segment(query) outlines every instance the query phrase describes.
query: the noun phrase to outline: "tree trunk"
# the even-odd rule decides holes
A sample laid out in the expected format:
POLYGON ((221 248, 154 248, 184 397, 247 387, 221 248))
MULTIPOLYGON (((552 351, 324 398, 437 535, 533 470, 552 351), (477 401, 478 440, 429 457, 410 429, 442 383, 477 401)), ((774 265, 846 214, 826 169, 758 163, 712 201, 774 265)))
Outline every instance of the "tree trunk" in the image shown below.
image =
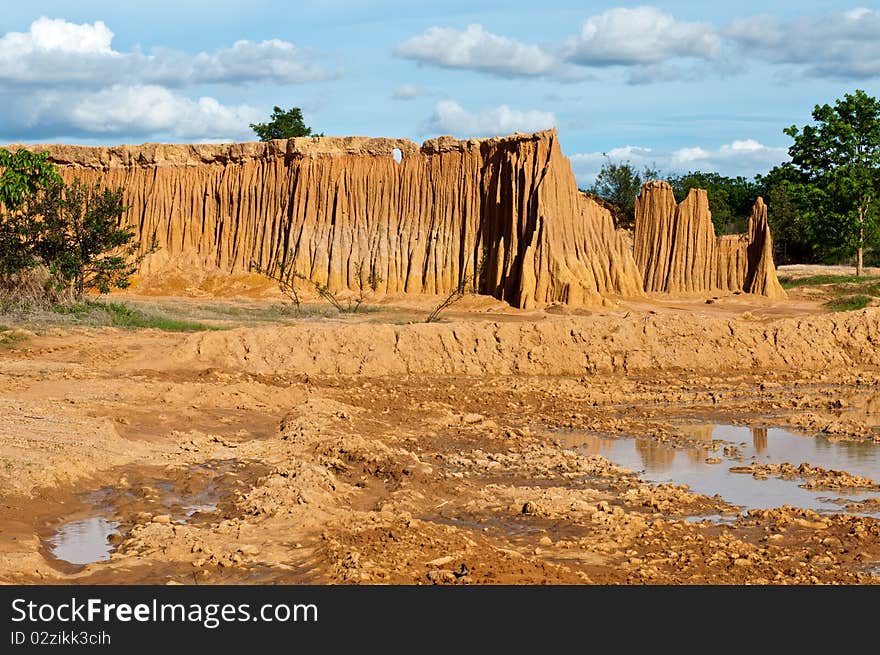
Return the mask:
POLYGON ((856 274, 857 277, 861 277, 863 273, 864 227, 866 207, 864 203, 860 203, 858 210, 858 224, 859 228, 857 253, 856 274))

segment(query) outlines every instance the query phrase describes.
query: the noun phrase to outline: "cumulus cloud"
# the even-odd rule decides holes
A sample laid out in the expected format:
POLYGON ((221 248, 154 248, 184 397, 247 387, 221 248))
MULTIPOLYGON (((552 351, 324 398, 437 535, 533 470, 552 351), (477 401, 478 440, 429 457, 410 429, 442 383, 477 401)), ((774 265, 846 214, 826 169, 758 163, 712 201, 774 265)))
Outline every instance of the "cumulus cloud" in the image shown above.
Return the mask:
POLYGON ((566 57, 576 63, 587 66, 653 64, 680 57, 711 60, 719 54, 721 41, 711 24, 699 22, 683 22, 655 7, 645 6, 634 8, 614 8, 589 18, 583 23, 580 34, 566 42, 566 57))
POLYGON ((555 57, 538 46, 524 43, 486 31, 480 24, 471 24, 464 31, 445 27, 431 27, 421 34, 411 38, 397 46, 394 52, 399 57, 445 68, 472 70, 506 77, 522 77, 548 75, 555 72, 559 65, 555 57))
POLYGON ((777 64, 790 64, 805 68, 806 73, 811 76, 844 79, 867 79, 880 76, 880 10, 859 8, 822 16, 800 18, 792 21, 783 21, 766 15, 732 21, 725 31, 726 36, 738 44, 747 55, 777 64))
POLYGON ((0 137, 16 140, 135 138, 205 141, 254 138, 247 125, 265 118, 265 113, 245 104, 225 106, 215 98, 197 95, 196 87, 205 84, 241 85, 256 82, 290 84, 330 77, 338 73, 322 66, 311 54, 284 40, 272 39, 258 42, 242 40, 214 51, 192 54, 158 48, 146 54, 138 50, 123 52, 113 49, 114 32, 103 22, 76 24, 65 20, 42 17, 32 22, 27 32, 10 32, 0 35, 0 137))
POLYGON ((4 103, 0 113, 0 136, 17 139, 24 138, 42 140, 59 136, 86 135, 90 137, 125 137, 143 138, 159 135, 186 141, 220 141, 253 138, 248 125, 263 118, 263 112, 247 105, 227 106, 210 97, 191 99, 164 87, 153 85, 115 85, 98 91, 80 93, 64 91, 41 94, 35 103, 23 100, 4 103))
POLYGON ((628 145, 611 149, 606 152, 575 153, 569 158, 580 185, 589 185, 593 183, 597 174, 607 157, 616 162, 628 161, 638 169, 648 166, 659 170, 661 174, 680 173, 697 170, 714 171, 731 176, 742 175, 748 177, 765 172, 774 166, 788 159, 787 148, 767 146, 754 139, 733 140, 715 149, 699 146, 690 146, 668 151, 658 150, 646 147, 628 145))
POLYGON ((773 166, 789 158, 787 148, 767 146, 753 139, 744 139, 725 144, 714 150, 697 147, 682 148, 673 152, 670 161, 671 167, 677 169, 697 169, 726 171, 732 175, 752 175, 757 172, 764 172, 773 166))
POLYGON ((584 22, 578 35, 567 40, 562 48, 562 57, 573 64, 591 68, 619 67, 627 71, 628 81, 633 84, 641 84, 691 78, 703 70, 706 63, 714 63, 719 69, 725 65, 720 60, 723 47, 722 39, 710 23, 681 21, 655 7, 643 6, 634 8, 615 8, 590 17, 584 22))
POLYGON ((148 54, 139 51, 123 52, 112 49, 113 33, 104 22, 76 24, 64 20, 41 17, 31 24, 28 32, 8 32, 0 37, 0 85, 45 86, 63 85, 98 88, 113 84, 161 84, 165 86, 182 86, 206 83, 231 83, 266 81, 281 84, 290 84, 329 78, 338 75, 339 71, 324 67, 309 53, 288 42, 277 39, 256 42, 243 40, 211 53, 194 54, 158 49, 148 54))
POLYGON ((73 129, 96 134, 119 135, 146 135, 154 133, 167 133, 180 138, 221 139, 240 135, 248 130, 248 125, 261 119, 263 113, 246 105, 231 107, 221 105, 215 98, 203 97, 193 100, 175 93, 163 87, 152 85, 124 86, 117 85, 79 99, 63 113, 73 129))
POLYGON ((535 132, 548 129, 556 125, 556 118, 552 112, 534 110, 520 111, 504 105, 475 112, 468 111, 452 100, 443 100, 435 106, 434 113, 422 127, 422 134, 450 134, 462 138, 485 136, 496 136, 520 132, 535 132))

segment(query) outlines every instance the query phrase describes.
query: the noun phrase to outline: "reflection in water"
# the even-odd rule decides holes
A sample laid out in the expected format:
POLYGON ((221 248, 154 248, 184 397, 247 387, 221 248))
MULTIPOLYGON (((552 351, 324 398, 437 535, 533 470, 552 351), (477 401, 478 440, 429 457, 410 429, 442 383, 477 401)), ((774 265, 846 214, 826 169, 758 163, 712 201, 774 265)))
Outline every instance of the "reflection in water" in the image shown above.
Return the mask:
POLYGON ((62 525, 50 540, 52 552, 56 558, 74 564, 81 565, 108 559, 113 549, 108 540, 109 536, 115 533, 118 523, 106 519, 102 517, 94 517, 86 519, 71 521, 62 525))
MULTIPOLYGON (((643 471, 647 480, 688 485, 692 491, 707 495, 720 494, 729 502, 747 509, 777 507, 783 504, 826 511, 840 511, 840 507, 823 494, 803 489, 798 486, 802 481, 771 478, 759 481, 748 475, 730 473, 729 468, 742 461, 723 456, 723 448, 711 453, 708 447, 678 449, 644 438, 611 438, 579 433, 558 433, 553 436, 567 446, 588 455, 602 455, 621 466, 636 471, 643 471), (723 463, 716 465, 707 464, 705 460, 710 455, 723 458, 723 463)), ((699 442, 713 439, 737 443, 752 443, 738 449, 743 460, 764 463, 809 463, 823 468, 840 470, 877 480, 880 475, 880 448, 872 442, 855 443, 830 441, 823 437, 803 437, 783 430, 722 425, 682 430, 699 442)), ((876 493, 844 490, 835 490, 834 495, 856 500, 877 497, 876 493)))
POLYGON ((765 452, 768 446, 768 432, 767 428, 761 427, 752 427, 751 430, 754 448, 757 453, 761 453, 765 452))
POLYGON ((654 471, 662 471, 671 467, 675 457, 675 450, 649 439, 635 439, 635 448, 640 456, 644 468, 654 471))

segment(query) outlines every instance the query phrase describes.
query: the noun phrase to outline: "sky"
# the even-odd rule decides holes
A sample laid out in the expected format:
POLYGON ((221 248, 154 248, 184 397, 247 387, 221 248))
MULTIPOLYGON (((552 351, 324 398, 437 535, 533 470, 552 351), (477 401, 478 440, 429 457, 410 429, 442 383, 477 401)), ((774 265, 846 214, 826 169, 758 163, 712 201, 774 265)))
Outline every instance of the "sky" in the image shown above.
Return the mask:
POLYGON ((557 128, 563 152, 570 158, 580 185, 589 186, 605 159, 677 173, 699 170, 751 177, 787 159, 786 126, 810 123, 812 108, 858 89, 880 96, 880 8, 867 3, 774 1, 723 3, 680 1, 639 5, 614 2, 521 2, 517 0, 375 1, 167 0, 133 3, 111 1, 2 0, 0 15, 0 143, 54 142, 99 145, 153 142, 179 143, 256 140, 248 124, 267 120, 274 106, 302 108, 308 125, 323 134, 405 137, 418 142, 444 134, 469 138, 557 128))

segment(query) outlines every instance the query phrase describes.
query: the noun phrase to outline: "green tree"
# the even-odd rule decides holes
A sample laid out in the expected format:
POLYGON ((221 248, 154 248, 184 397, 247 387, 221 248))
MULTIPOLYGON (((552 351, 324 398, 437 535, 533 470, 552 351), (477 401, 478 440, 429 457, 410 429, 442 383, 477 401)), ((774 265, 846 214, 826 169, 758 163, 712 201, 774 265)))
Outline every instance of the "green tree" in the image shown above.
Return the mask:
POLYGON ((597 175, 595 183, 587 192, 600 196, 617 207, 620 212, 616 218, 617 227, 632 228, 634 224, 635 208, 635 201, 641 189, 643 182, 659 178, 659 173, 655 168, 646 166, 640 171, 628 161, 616 163, 606 156, 606 160, 597 175))
POLYGON ((286 139, 313 135, 311 128, 305 125, 301 109, 297 106, 285 111, 280 106, 275 106, 268 123, 255 123, 249 125, 263 142, 275 139, 286 139))
POLYGON ((821 255, 820 237, 815 232, 814 226, 804 208, 805 200, 802 190, 804 182, 803 175, 787 162, 773 168, 765 175, 756 176, 758 194, 762 196, 768 205, 768 220, 773 237, 774 257, 777 263, 800 263, 816 261, 821 255))
POLYGON ((815 225, 825 231, 825 240, 832 240, 840 255, 856 254, 856 274, 863 274, 865 246, 877 237, 880 188, 880 102, 860 89, 835 101, 834 105, 816 105, 812 113, 815 124, 804 126, 802 131, 793 125, 783 131, 795 141, 789 148, 793 167, 804 175, 805 180, 798 191, 807 198, 806 206, 815 225))
POLYGON ((32 265, 34 254, 33 250, 34 242, 28 237, 34 232, 33 217, 20 210, 26 201, 43 188, 55 183, 60 183, 60 177, 55 166, 48 161, 48 152, 36 153, 21 149, 14 153, 0 147, 0 277, 4 278, 32 265))
POLYGON ((75 178, 70 184, 52 183, 28 205, 29 224, 35 227, 30 234, 37 260, 48 268, 59 284, 69 288, 74 298, 80 300, 87 289, 95 289, 101 293, 107 293, 113 288, 126 288, 145 254, 138 254, 140 243, 135 241, 135 227, 122 223, 125 212, 122 189, 104 189, 100 181, 90 186, 75 178))

